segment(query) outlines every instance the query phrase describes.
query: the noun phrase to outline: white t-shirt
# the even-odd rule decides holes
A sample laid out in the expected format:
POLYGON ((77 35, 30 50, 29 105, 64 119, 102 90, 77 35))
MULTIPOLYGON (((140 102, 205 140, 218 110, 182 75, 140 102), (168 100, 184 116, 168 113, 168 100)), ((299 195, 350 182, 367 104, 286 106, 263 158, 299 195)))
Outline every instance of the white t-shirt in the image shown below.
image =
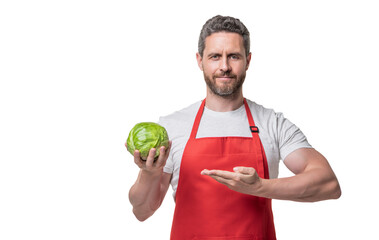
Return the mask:
MULTIPOLYGON (((288 154, 297 149, 302 148, 312 148, 306 138, 299 128, 284 117, 282 113, 275 113, 272 109, 268 109, 249 100, 247 100, 251 112, 256 126, 259 128, 259 135, 267 158, 270 178, 278 178, 279 163, 280 159, 284 160, 288 154)), ((161 117, 158 123, 167 129, 169 137, 172 142, 171 150, 163 172, 172 173, 171 185, 174 192, 173 195, 175 197, 179 176, 181 161, 185 146, 189 138, 195 118, 201 104, 201 100, 187 107, 168 116, 161 117)), ((233 111, 227 112, 215 112, 205 107, 200 123, 196 138, 209 137, 237 136, 248 137, 252 137, 244 104, 241 107, 233 111)))

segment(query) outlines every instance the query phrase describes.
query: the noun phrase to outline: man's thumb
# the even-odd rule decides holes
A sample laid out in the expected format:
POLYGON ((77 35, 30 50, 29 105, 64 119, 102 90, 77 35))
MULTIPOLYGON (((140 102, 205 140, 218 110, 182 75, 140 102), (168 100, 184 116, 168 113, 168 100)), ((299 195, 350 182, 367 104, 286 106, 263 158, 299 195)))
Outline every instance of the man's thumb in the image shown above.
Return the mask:
POLYGON ((236 172, 244 174, 252 174, 256 171, 255 170, 254 168, 239 166, 238 167, 234 167, 233 170, 236 172))

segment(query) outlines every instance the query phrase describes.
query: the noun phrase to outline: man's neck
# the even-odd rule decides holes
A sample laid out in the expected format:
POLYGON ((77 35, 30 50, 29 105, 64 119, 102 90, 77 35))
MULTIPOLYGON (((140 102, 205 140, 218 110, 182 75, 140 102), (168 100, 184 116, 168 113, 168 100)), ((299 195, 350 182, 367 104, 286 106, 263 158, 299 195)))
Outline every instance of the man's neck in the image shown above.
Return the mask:
POLYGON ((219 96, 215 94, 209 89, 207 89, 206 106, 209 109, 213 111, 222 112, 234 111, 243 105, 243 97, 242 90, 232 96, 225 97, 219 96))

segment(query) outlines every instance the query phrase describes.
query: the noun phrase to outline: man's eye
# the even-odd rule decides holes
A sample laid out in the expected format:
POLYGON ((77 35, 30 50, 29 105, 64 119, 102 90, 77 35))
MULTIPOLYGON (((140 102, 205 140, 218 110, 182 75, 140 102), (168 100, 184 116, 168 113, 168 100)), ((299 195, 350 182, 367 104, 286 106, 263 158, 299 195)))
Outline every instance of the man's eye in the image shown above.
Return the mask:
POLYGON ((236 55, 231 55, 231 59, 232 59, 236 60, 240 58, 236 55))
POLYGON ((220 57, 218 55, 215 55, 211 56, 211 59, 218 59, 220 57))

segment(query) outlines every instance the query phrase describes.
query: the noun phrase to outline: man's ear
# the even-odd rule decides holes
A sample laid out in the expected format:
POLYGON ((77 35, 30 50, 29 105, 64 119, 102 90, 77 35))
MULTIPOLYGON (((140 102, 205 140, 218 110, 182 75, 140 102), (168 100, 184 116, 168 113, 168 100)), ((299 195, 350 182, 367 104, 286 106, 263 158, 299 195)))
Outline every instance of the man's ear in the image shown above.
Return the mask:
POLYGON ((201 71, 203 71, 202 62, 202 58, 200 54, 198 53, 196 53, 196 57, 198 65, 201 71))
POLYGON ((248 70, 251 60, 251 52, 250 52, 247 57, 246 71, 247 70, 248 70))

